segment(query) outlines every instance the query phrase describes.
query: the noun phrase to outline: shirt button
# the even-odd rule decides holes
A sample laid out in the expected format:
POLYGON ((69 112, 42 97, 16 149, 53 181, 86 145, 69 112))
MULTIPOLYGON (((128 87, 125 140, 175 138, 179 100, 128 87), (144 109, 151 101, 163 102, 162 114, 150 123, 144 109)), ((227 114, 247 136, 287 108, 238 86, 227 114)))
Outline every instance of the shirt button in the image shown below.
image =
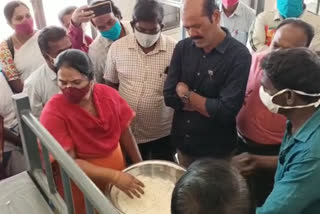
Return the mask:
POLYGON ((204 56, 203 54, 203 58, 206 58, 205 54, 204 56))
POLYGON ((185 136, 186 138, 190 138, 190 135, 186 134, 185 136))
POLYGON ((200 76, 200 73, 198 71, 197 76, 200 76))
POLYGON ((197 89, 194 89, 194 92, 197 92, 197 89))
POLYGON ((189 125, 191 121, 189 120, 187 120, 187 122, 189 125))

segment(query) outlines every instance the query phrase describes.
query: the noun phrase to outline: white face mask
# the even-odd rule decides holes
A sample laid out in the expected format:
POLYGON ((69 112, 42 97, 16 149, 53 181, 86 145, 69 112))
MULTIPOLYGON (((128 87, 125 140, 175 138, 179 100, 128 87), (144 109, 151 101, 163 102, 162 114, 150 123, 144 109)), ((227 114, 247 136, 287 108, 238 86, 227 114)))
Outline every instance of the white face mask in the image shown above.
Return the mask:
POLYGON ((161 34, 161 31, 160 31, 156 34, 150 35, 152 34, 145 34, 140 32, 136 30, 134 30, 134 34, 136 39, 141 46, 145 48, 148 48, 155 44, 159 39, 161 34))
POLYGON ((268 108, 270 112, 274 113, 278 113, 280 108, 284 109, 288 109, 303 108, 314 106, 316 109, 320 104, 320 99, 317 101, 316 102, 305 105, 295 106, 282 106, 274 103, 273 101, 274 97, 275 97, 288 91, 292 91, 298 94, 306 96, 315 97, 320 97, 320 94, 310 94, 300 91, 288 89, 285 89, 278 92, 274 95, 272 96, 267 93, 264 89, 263 86, 260 86, 260 88, 259 92, 260 98, 263 104, 268 108))
POLYGON ((53 64, 55 67, 58 61, 58 57, 54 58, 52 57, 48 54, 46 55, 50 57, 49 58, 53 61, 53 64))

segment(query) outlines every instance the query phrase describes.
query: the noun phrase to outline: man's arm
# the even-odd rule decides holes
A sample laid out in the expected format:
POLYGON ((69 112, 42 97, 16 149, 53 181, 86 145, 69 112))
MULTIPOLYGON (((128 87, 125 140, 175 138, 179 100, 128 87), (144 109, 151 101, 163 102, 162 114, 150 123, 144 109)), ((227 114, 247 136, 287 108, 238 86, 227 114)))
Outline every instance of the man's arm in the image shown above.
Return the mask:
POLYGON ((111 45, 111 46, 108 53, 106 64, 106 68, 104 74, 104 80, 107 85, 117 90, 118 90, 119 86, 119 81, 117 69, 116 64, 116 58, 117 60, 116 53, 116 43, 115 45, 111 45))
POLYGON ((29 98, 30 102, 31 109, 32 113, 35 117, 39 119, 44 105, 42 102, 41 98, 38 93, 36 88, 37 86, 33 80, 31 79, 33 75, 32 75, 25 81, 25 85, 23 91, 23 93, 27 94, 29 98))
POLYGON ((93 17, 94 19, 94 13, 91 11, 84 11, 84 9, 88 8, 87 6, 83 6, 77 9, 76 9, 72 15, 71 22, 68 31, 68 35, 71 41, 73 49, 74 48, 75 49, 82 50, 82 48, 84 44, 84 33, 82 27, 81 29, 81 24, 87 22, 89 22, 93 17))
POLYGON ((256 214, 275 214, 273 213, 282 214, 299 214, 304 212, 307 206, 315 202, 315 199, 319 198, 320 188, 315 186, 319 183, 320 177, 320 160, 316 159, 311 159, 296 163, 292 163, 288 165, 288 169, 284 174, 283 178, 275 183, 273 190, 262 207, 257 208, 256 214))
POLYGON ((180 41, 176 46, 174 50, 173 54, 169 68, 168 75, 164 85, 164 92, 163 90, 164 96, 165 104, 170 107, 171 107, 176 110, 179 110, 183 108, 183 104, 176 92, 176 89, 177 85, 181 78, 182 72, 182 67, 181 69, 182 61, 182 44, 180 41))
MULTIPOLYGON (((238 57, 235 60, 235 62, 228 74, 225 82, 219 94, 219 98, 207 98, 200 95, 194 92, 189 92, 189 101, 185 106, 184 110, 193 110, 197 111, 203 115, 207 117, 213 118, 222 122, 223 123, 228 123, 231 121, 233 121, 240 109, 243 103, 250 68, 251 62, 251 56, 247 50, 239 53, 238 57)), ((189 88, 186 84, 182 83, 178 83, 177 88, 177 93, 182 100, 187 93, 188 95, 189 88)))
POLYGON ((269 46, 265 45, 266 39, 266 35, 265 28, 267 25, 266 19, 266 15, 263 13, 262 13, 258 15, 256 19, 253 23, 250 29, 249 34, 249 44, 251 48, 254 52, 259 52, 267 49, 268 47, 269 46))
MULTIPOLYGON (((319 16, 315 16, 314 29, 315 32, 314 37, 309 47, 310 47, 311 50, 316 51, 320 51, 320 18, 319 16)), ((308 23, 311 24, 313 23, 308 23)))
POLYGON ((2 161, 2 157, 4 146, 4 123, 3 118, 4 117, 0 116, 0 164, 2 161))
POLYGON ((9 129, 5 128, 4 129, 4 139, 9 142, 17 146, 22 146, 20 135, 18 135, 18 136, 12 133, 9 129))

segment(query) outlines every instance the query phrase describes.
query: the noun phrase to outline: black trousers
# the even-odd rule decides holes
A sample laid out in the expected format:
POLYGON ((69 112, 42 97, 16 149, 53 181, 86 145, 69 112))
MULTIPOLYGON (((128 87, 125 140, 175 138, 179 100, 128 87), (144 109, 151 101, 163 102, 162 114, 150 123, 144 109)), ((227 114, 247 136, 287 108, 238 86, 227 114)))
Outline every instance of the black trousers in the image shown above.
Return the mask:
MULTIPOLYGON (((252 202, 257 206, 262 206, 266 199, 269 195, 273 189, 274 181, 275 171, 261 169, 251 176, 247 178, 248 185, 250 190, 252 202)), ((238 139, 238 144, 237 155, 245 152, 256 155, 271 156, 278 156, 280 148, 280 144, 272 145, 262 145, 254 142, 246 138, 240 137, 238 139)))
POLYGON ((167 136, 156 140, 141 144, 138 144, 139 149, 142 156, 143 160, 161 160, 174 161, 173 157, 175 153, 175 148, 171 142, 171 136, 167 136))

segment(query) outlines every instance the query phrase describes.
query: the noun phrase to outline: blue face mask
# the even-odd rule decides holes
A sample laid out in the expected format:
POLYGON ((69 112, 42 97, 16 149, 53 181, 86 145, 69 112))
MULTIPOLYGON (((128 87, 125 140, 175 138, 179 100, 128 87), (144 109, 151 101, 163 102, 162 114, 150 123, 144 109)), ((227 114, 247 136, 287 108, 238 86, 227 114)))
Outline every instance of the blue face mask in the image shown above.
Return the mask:
POLYGON ((277 7, 280 14, 282 16, 285 18, 298 18, 303 12, 303 0, 277 0, 277 7))
POLYGON ((118 20, 112 28, 107 31, 104 31, 100 32, 102 36, 110 40, 114 41, 118 39, 121 33, 121 25, 118 20))

